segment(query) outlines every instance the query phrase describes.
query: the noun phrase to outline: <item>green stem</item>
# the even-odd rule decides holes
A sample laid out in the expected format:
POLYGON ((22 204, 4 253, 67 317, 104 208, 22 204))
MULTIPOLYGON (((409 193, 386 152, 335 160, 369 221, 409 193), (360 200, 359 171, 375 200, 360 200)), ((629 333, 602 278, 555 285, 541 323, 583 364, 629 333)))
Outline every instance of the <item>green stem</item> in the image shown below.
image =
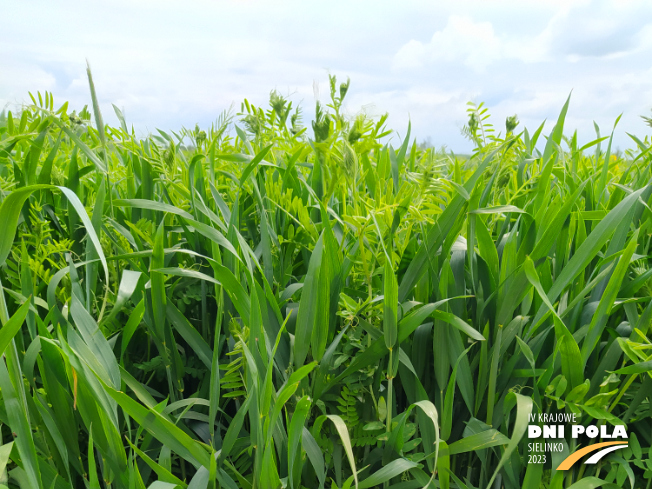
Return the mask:
MULTIPOLYGON (((388 385, 387 414, 387 418, 386 431, 388 434, 391 430, 392 416, 392 406, 393 384, 393 376, 388 375, 388 385)), ((393 350, 394 349, 390 348, 389 353, 389 366, 390 366, 388 370, 391 369, 392 362, 393 358, 393 350)))
MULTIPOLYGON (((391 373, 393 356, 393 348, 390 348, 389 351, 388 378, 387 408, 386 427, 386 432, 388 436, 386 443, 389 441, 389 433, 391 432, 392 422, 392 407, 393 385, 393 377, 391 373)), ((389 487, 389 481, 384 481, 383 486, 385 489, 389 487)))

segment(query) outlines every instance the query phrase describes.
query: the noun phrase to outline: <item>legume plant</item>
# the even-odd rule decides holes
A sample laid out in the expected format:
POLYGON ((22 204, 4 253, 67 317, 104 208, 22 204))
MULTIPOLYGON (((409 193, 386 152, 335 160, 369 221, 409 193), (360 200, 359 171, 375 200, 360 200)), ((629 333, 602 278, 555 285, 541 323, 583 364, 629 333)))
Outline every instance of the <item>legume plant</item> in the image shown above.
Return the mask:
POLYGON ((90 73, 91 105, 77 113, 54 105, 52 93, 33 95, 33 104, 0 117, 0 487, 153 489, 408 488, 529 488, 650 487, 652 364, 651 321, 652 141, 632 137, 634 150, 615 155, 610 137, 601 137, 580 148, 577 135, 564 136, 567 101, 551 133, 520 131, 515 117, 497 134, 484 107, 469 105, 469 122, 464 131, 476 148, 468 159, 415 145, 409 132, 390 141, 385 118, 346 117, 342 104, 350 85, 331 78, 331 103, 318 106, 311 129, 302 125, 301 112, 274 91, 267 109, 244 102, 239 114, 223 113, 210 128, 163 132, 139 139, 116 107, 119 128, 104 125, 90 73), (599 440, 565 438, 545 463, 528 463, 527 426, 533 413, 575 413, 584 425, 626 425, 629 446, 597 463, 557 472, 559 462, 581 445, 599 440))

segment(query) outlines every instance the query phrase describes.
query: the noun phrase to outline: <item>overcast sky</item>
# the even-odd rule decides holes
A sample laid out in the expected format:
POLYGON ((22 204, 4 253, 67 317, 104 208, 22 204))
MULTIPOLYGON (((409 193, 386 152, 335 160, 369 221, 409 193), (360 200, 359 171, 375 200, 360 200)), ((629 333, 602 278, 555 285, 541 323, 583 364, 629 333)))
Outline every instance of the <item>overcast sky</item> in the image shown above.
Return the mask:
POLYGON ((389 111, 389 126, 404 135, 409 118, 416 138, 457 151, 468 151, 471 146, 461 135, 467 101, 485 102, 492 114, 496 128, 504 131, 504 117, 514 114, 532 131, 545 119, 555 120, 568 94, 573 91, 567 124, 570 129, 578 129, 581 142, 594 139, 593 120, 599 124, 604 134, 610 132, 617 115, 624 113, 614 136, 619 147, 631 147, 626 131, 641 136, 652 132, 638 116, 652 114, 652 1, 430 1, 254 1, 206 2, 128 1, 94 2, 2 0, 4 21, 0 34, 0 109, 29 102, 28 91, 48 90, 54 93, 56 106, 68 99, 76 109, 91 102, 85 73, 85 59, 89 59, 106 122, 118 124, 110 104, 116 103, 141 135, 154 130, 208 125, 234 102, 236 111, 245 97, 255 104, 265 106, 272 88, 303 105, 306 124, 314 112, 315 84, 323 101, 328 95, 328 73, 352 80, 345 107, 351 116, 363 110, 375 116, 389 111))

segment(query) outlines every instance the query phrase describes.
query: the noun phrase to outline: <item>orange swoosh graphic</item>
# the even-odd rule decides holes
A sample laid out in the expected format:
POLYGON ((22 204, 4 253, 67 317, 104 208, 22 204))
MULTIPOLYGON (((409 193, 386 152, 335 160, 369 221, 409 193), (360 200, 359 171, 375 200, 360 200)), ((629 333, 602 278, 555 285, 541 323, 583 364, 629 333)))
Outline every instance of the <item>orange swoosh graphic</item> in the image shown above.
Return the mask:
POLYGON ((628 442, 619 441, 614 442, 606 442, 594 444, 581 449, 576 451, 567 457, 557 468, 557 470, 567 470, 571 468, 579 459, 588 454, 595 451, 608 446, 617 445, 626 445, 628 442))

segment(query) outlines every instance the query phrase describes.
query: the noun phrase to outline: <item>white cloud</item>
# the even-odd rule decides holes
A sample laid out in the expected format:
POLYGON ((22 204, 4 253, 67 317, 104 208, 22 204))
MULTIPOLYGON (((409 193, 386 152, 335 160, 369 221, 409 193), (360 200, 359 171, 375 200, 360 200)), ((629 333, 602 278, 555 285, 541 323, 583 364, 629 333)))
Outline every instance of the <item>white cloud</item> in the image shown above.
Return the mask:
POLYGON ((429 48, 421 42, 413 39, 404 44, 396 54, 394 58, 393 69, 415 68, 421 68, 427 60, 429 48))
POLYGON ((393 69, 412 68, 419 68, 425 64, 440 61, 452 61, 459 60, 468 66, 482 69, 503 56, 504 47, 503 42, 496 36, 491 22, 476 22, 465 16, 451 15, 446 25, 442 30, 435 32, 430 41, 425 44, 415 40, 411 40, 402 47, 395 56, 393 69))
POLYGON ((527 63, 545 61, 548 56, 548 32, 544 31, 538 34, 529 33, 497 33, 492 23, 488 21, 476 21, 469 16, 451 15, 443 29, 436 31, 429 42, 425 43, 413 39, 404 44, 393 57, 393 70, 424 68, 422 67, 442 63, 461 63, 474 70, 482 72, 490 65, 500 60, 507 59, 519 60, 527 63))
POLYGON ((652 18, 652 3, 639 0, 623 0, 616 2, 609 0, 594 0, 573 4, 561 10, 552 17, 542 36, 546 39, 553 54, 568 56, 572 62, 582 58, 603 58, 616 57, 639 50, 644 39, 644 32, 649 25, 652 18))

